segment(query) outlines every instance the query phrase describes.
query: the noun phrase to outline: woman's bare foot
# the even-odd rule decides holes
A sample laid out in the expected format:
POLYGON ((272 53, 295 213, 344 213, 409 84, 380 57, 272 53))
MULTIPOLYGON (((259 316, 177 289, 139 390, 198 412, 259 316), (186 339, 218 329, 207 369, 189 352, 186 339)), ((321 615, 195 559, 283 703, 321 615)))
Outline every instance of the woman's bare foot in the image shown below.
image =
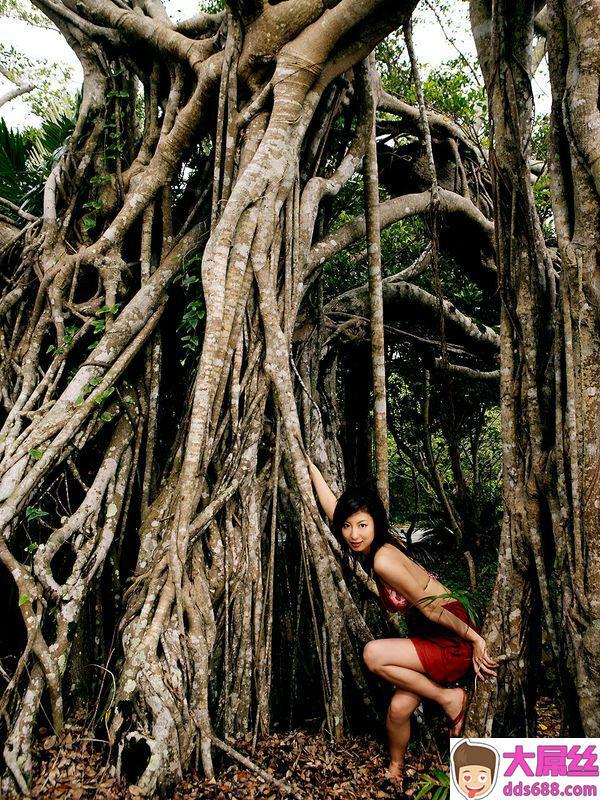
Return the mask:
POLYGON ((456 720, 456 724, 450 729, 450 736, 455 738, 459 736, 464 724, 464 715, 460 717, 461 712, 465 709, 465 705, 468 697, 466 691, 461 688, 447 689, 447 701, 441 705, 443 709, 450 721, 456 720))
POLYGON ((396 762, 390 762, 384 774, 387 779, 400 782, 404 775, 404 767, 402 763, 396 762))

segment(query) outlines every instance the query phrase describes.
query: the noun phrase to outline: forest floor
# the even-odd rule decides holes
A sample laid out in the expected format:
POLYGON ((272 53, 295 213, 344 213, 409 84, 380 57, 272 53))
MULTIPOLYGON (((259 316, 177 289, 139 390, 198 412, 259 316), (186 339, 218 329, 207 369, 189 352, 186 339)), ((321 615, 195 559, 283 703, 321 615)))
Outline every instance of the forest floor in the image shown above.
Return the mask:
MULTIPOLYGON (((256 750, 251 754, 251 742, 237 741, 235 746, 239 752, 283 782, 294 784, 300 795, 308 800, 384 800, 388 798, 412 797, 418 793, 425 775, 431 775, 435 769, 448 773, 446 760, 434 745, 425 747, 414 741, 407 755, 406 777, 403 787, 392 786, 384 777, 386 758, 385 742, 368 735, 348 737, 342 742, 331 742, 323 735, 295 730, 287 733, 276 733, 258 740, 256 750)), ((32 797, 49 800, 129 800, 142 795, 137 785, 126 787, 116 779, 113 759, 107 744, 86 731, 81 723, 73 722, 59 739, 42 726, 36 748, 37 768, 32 787, 32 797)), ((226 756, 222 760, 217 779, 211 782, 191 774, 173 790, 172 800, 259 800, 280 800, 289 796, 255 772, 226 756)), ((538 701, 538 737, 560 736, 560 720, 557 708, 547 696, 538 701)))

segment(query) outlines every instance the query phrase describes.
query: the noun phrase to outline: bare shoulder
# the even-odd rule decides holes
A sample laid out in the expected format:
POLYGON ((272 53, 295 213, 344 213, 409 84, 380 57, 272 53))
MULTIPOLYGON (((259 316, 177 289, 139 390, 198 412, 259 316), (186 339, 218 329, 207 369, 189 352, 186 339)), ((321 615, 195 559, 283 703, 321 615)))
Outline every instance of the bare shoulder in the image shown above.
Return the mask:
POLYGON ((379 548, 375 554, 373 562, 373 567, 376 573, 384 572, 391 567, 400 567, 404 566, 402 554, 397 547, 389 543, 385 543, 379 548))

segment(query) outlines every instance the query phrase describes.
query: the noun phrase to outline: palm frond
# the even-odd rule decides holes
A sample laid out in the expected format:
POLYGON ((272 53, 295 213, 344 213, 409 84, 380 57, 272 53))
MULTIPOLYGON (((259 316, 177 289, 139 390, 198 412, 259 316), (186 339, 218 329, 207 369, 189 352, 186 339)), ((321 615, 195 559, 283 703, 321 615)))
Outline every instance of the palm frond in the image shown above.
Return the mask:
POLYGON ((79 95, 72 107, 63 104, 50 106, 46 117, 39 128, 29 128, 23 131, 19 131, 9 128, 4 120, 0 118, 0 196, 33 214, 40 214, 42 209, 43 188, 48 175, 63 153, 69 138, 74 128, 80 97, 79 95))
POLYGON ((20 206, 28 187, 28 161, 31 151, 31 142, 27 136, 8 127, 3 119, 0 119, 0 196, 20 206))

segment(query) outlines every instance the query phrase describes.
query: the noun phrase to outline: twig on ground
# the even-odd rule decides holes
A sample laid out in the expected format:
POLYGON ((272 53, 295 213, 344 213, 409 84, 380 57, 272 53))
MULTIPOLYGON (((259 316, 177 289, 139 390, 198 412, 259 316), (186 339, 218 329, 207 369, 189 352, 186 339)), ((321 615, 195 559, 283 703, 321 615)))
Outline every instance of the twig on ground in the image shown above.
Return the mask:
POLYGON ((213 733, 211 739, 215 745, 221 749, 230 756, 258 774, 266 780, 271 782, 279 788, 298 800, 303 800, 306 796, 300 789, 285 782, 277 778, 267 771, 263 769, 245 756, 220 739, 213 733))

